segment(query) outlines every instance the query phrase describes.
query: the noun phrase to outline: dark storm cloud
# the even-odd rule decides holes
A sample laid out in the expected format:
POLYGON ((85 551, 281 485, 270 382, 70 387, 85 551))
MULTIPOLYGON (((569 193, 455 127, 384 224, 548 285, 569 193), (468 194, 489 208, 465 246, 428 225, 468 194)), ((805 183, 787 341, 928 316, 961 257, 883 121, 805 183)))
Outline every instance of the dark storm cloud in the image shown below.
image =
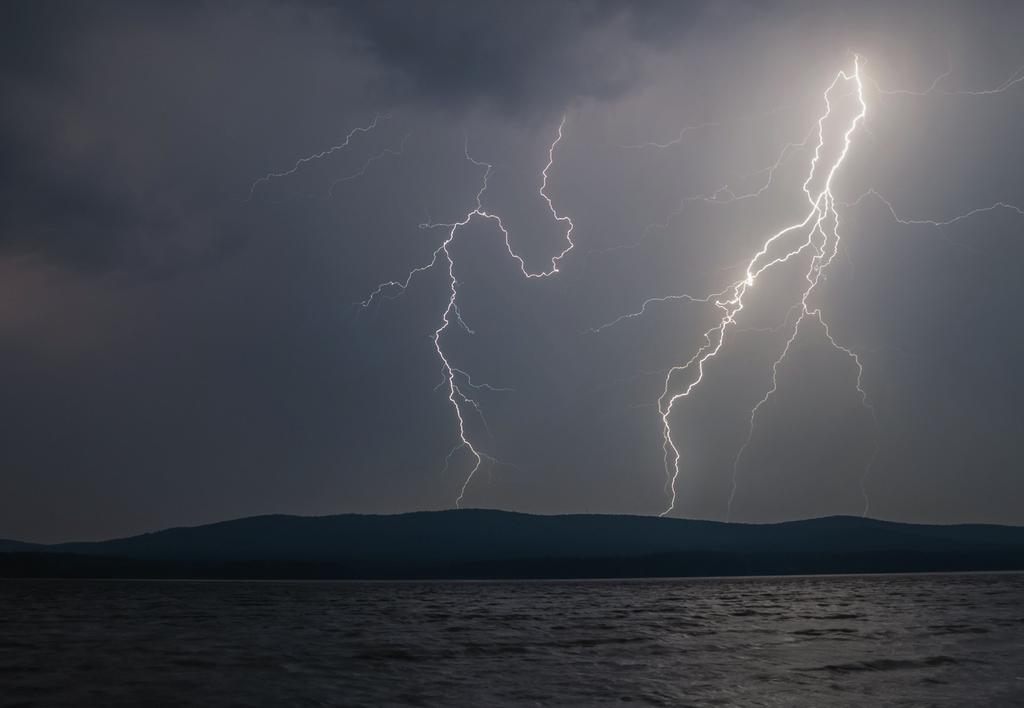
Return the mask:
MULTIPOLYGON (((350 303, 429 258, 441 234, 416 225, 463 215, 479 187, 480 169, 463 160, 463 144, 497 166, 485 203, 504 216, 529 265, 542 266, 561 236, 537 193, 539 174, 560 116, 570 117, 548 184, 558 210, 574 218, 578 248, 557 280, 524 283, 491 226, 473 224, 457 245, 463 314, 477 334, 452 330, 445 341, 455 361, 480 380, 516 390, 481 394, 493 436, 475 418, 469 424, 487 450, 514 464, 479 475, 469 503, 537 511, 659 511, 663 504, 656 374, 697 344, 710 313, 672 306, 599 337, 580 333, 657 295, 721 288, 725 269, 749 253, 751 233, 790 217, 798 196, 784 192, 729 210, 693 209, 638 247, 601 255, 600 249, 630 242, 680 202, 772 161, 780 144, 803 137, 819 107, 822 84, 858 49, 887 86, 926 86, 952 57, 951 87, 995 85, 1022 62, 1017 35, 1021 14, 1012 5, 616 2, 5 3, 0 48, 0 417, 0 535, 44 539, 106 535, 262 512, 397 511, 448 506, 465 473, 462 459, 443 472, 454 431, 430 340, 446 296, 443 273, 424 273, 406 296, 354 317, 350 303), (346 149, 248 193, 253 180, 330 146, 383 111, 392 116, 346 149), (621 150, 616 144, 674 138, 682 124, 723 123, 664 153, 621 150), (332 181, 356 173, 378 155, 364 175, 327 192, 332 181)), ((865 350, 866 380, 883 428, 873 510, 895 519, 1020 521, 1013 438, 1020 432, 1019 336, 1007 328, 1019 298, 1019 221, 998 213, 949 235, 899 227, 870 199, 845 217, 852 266, 837 265, 823 298, 845 340, 865 350), (961 333, 976 333, 985 367, 963 376, 975 360, 961 333), (969 241, 975 250, 953 247, 942 237, 969 241)), ((1020 202, 1019 92, 979 103, 878 99, 842 187, 847 198, 875 185, 913 215, 943 215, 996 200, 1020 202)), ((842 362, 811 336, 799 348, 743 467, 737 510, 745 520, 859 511, 859 476, 873 433, 842 362)), ((734 454, 779 342, 767 335, 729 352, 696 405, 679 412, 687 459, 679 509, 686 515, 721 517, 734 454)), ((796 161, 780 180, 800 180, 796 161)))
POLYGON ((237 246, 245 230, 222 205, 239 194, 236 180, 261 161, 244 157, 266 149, 268 135, 302 126, 303 121, 280 113, 303 109, 334 118, 352 105, 363 114, 412 102, 456 112, 471 104, 485 104, 527 119, 560 111, 577 96, 608 96, 627 89, 635 79, 636 50, 621 26, 632 14, 614 3, 384 3, 227 4, 196 2, 182 4, 37 2, 5 4, 1 80, 7 100, 0 116, 0 178, 7 186, 1 199, 4 227, 0 247, 90 268, 146 267, 158 274, 205 263, 237 246), (308 95, 326 88, 341 91, 311 105, 308 95), (321 72, 338 71, 334 86, 324 87, 321 72), (230 126, 215 125, 212 115, 231 119, 230 126))
MULTIPOLYGON (((423 100, 442 103, 452 101, 494 101, 500 109, 521 115, 538 107, 559 110, 572 95, 607 97, 627 90, 637 78, 636 50, 628 44, 634 30, 646 30, 646 20, 661 13, 662 32, 667 24, 678 34, 686 15, 666 3, 632 6, 598 0, 562 3, 533 0, 513 3, 490 0, 482 2, 445 1, 432 3, 413 3, 391 0, 374 3, 349 3, 336 8, 340 26, 354 29, 365 42, 369 54, 405 75, 408 88, 419 93, 423 100)), ((684 4, 688 15, 702 14, 702 4, 684 4)))
POLYGON ((166 64, 137 45, 154 27, 187 27, 203 20, 198 4, 183 4, 171 10, 162 6, 45 2, 4 4, 3 15, 5 38, 0 82, 6 98, 0 114, 0 179, 6 187, 0 195, 3 224, 0 246, 5 251, 97 270, 142 268, 155 276, 212 259, 232 249, 239 236, 215 218, 209 168, 194 173, 199 179, 186 180, 166 158, 165 148, 188 148, 183 131, 195 127, 180 123, 166 64))
MULTIPOLYGON (((769 16, 760 4, 731 4, 727 11, 713 5, 665 2, 630 5, 614 2, 410 2, 376 2, 232 5, 216 3, 15 2, 4 5, 5 38, 0 81, 7 98, 0 114, 0 178, 7 187, 0 198, 4 227, 0 247, 90 268, 146 267, 157 275, 202 265, 238 248, 248 230, 225 205, 239 194, 237 181, 263 164, 257 157, 285 131, 321 126, 323 121, 281 116, 291 110, 334 118, 352 108, 363 114, 410 104, 457 113, 476 106, 527 121, 548 121, 579 99, 609 99, 642 85, 650 49, 688 43, 695 25, 705 34, 749 26, 769 16), (321 72, 338 72, 333 86, 325 86, 321 72), (219 126, 212 115, 231 120, 219 126)), ((795 16, 805 7, 791 4, 786 12, 795 16)))

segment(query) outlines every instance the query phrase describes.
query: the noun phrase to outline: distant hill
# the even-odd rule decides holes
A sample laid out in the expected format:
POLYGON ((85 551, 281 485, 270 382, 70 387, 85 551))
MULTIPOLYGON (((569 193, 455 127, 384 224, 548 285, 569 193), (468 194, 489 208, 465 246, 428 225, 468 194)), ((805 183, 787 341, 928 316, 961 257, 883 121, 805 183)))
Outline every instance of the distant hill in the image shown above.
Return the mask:
POLYGON ((916 525, 849 517, 831 517, 773 524, 743 524, 636 516, 602 515, 541 516, 490 510, 453 510, 392 515, 342 515, 318 517, 275 515, 253 517, 100 542, 81 542, 46 545, 0 541, 0 576, 89 577, 360 578, 524 578, 667 576, 985 570, 1024 570, 1024 527, 985 525, 916 525))
POLYGON ((35 550, 44 549, 47 547, 36 544, 17 541, 4 539, 0 539, 0 553, 23 551, 30 551, 35 550))

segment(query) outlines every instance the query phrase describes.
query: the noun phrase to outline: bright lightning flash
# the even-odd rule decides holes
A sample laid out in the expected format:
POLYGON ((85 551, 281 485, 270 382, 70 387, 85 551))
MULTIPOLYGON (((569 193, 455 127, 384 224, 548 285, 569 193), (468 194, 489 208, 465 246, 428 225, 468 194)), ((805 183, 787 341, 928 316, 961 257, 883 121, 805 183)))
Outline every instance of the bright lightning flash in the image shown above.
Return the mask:
POLYGON ((768 237, 747 266, 745 278, 729 286, 729 297, 715 300, 713 304, 724 312, 721 320, 704 334, 705 343, 685 364, 672 368, 666 377, 663 393, 658 402, 662 421, 664 453, 667 461, 671 457, 670 501, 662 516, 674 510, 681 454, 672 436, 671 417, 676 402, 690 394, 702 380, 707 362, 718 354, 724 343, 727 330, 744 306, 744 298, 764 272, 808 250, 811 254, 810 264, 805 276, 807 284, 800 299, 800 309, 791 334, 782 353, 773 366, 773 386, 751 412, 751 431, 757 411, 777 387, 776 372, 798 333, 802 322, 809 316, 821 323, 829 342, 852 359, 858 371, 857 385, 866 406, 868 401, 860 382, 863 371, 859 358, 850 350, 837 344, 829 332, 820 310, 810 308, 808 300, 819 281, 823 272, 834 261, 839 245, 839 221, 832 189, 833 178, 848 154, 853 133, 864 118, 867 110, 860 73, 859 57, 855 57, 852 73, 840 71, 824 93, 825 111, 818 121, 818 140, 803 190, 808 199, 809 210, 803 220, 780 230, 768 237), (825 121, 832 115, 831 95, 838 85, 854 83, 859 109, 843 134, 842 149, 827 170, 821 188, 813 193, 810 186, 820 168, 821 152, 825 142, 825 121), (788 234, 809 227, 806 239, 792 250, 770 256, 773 246, 788 234), (696 376, 681 390, 673 390, 673 380, 676 374, 687 372, 696 366, 696 376))
MULTIPOLYGON (((836 340, 820 308, 809 302, 823 275, 838 253, 840 239, 838 205, 854 207, 870 196, 882 201, 894 220, 903 225, 924 225, 940 229, 976 215, 1002 209, 1024 215, 1024 208, 1001 201, 942 220, 902 218, 889 200, 872 188, 852 202, 838 202, 833 191, 833 181, 848 155, 854 134, 863 127, 867 113, 861 57, 855 56, 852 72, 840 71, 822 94, 825 108, 815 127, 802 143, 787 143, 774 164, 748 176, 766 174, 765 182, 753 192, 738 194, 725 185, 708 195, 686 196, 664 222, 647 226, 638 242, 605 250, 610 251, 637 246, 653 227, 666 229, 672 218, 679 215, 687 203, 698 201, 713 204, 725 204, 759 196, 771 186, 775 172, 792 149, 805 147, 815 133, 818 137, 803 187, 809 208, 802 219, 768 236, 746 266, 744 277, 718 292, 703 296, 680 294, 646 299, 640 309, 590 330, 595 333, 645 314, 651 305, 675 301, 713 305, 722 312, 720 320, 703 334, 703 343, 688 360, 669 369, 657 404, 660 416, 669 503, 660 515, 665 516, 675 509, 681 454, 674 437, 671 418, 677 404, 691 394, 704 378, 706 366, 723 348, 727 333, 751 328, 736 328, 737 319, 760 276, 776 266, 802 256, 810 256, 799 302, 791 307, 781 327, 787 327, 794 312, 798 313, 779 356, 771 366, 771 386, 750 411, 747 437, 734 458, 731 490, 727 507, 727 519, 731 516, 740 462, 752 439, 758 413, 778 390, 778 373, 806 321, 815 323, 827 342, 854 365, 856 390, 877 431, 878 425, 874 409, 863 386, 864 369, 859 355, 836 340), (847 122, 836 157, 826 164, 822 156, 827 144, 825 124, 832 116, 835 91, 852 88, 858 110, 847 122), (806 236, 787 249, 785 244, 802 232, 806 236), (817 180, 819 188, 811 187, 817 180)), ((1002 83, 992 89, 951 91, 940 87, 943 80, 953 72, 949 67, 924 91, 885 90, 869 79, 879 95, 911 95, 982 96, 1004 92, 1024 81, 1024 66, 1002 83)), ((863 515, 868 513, 870 502, 865 484, 879 449, 877 440, 864 465, 860 488, 864 499, 863 515)), ((637 147, 667 148, 677 144, 690 128, 685 128, 677 139, 667 143, 646 143, 637 147)))
MULTIPOLYGON (((871 408, 861 382, 863 371, 859 357, 851 350, 839 344, 831 334, 820 309, 808 303, 823 274, 839 252, 839 219, 832 187, 834 178, 848 155, 854 133, 862 123, 867 111, 860 68, 860 57, 855 57, 852 72, 840 71, 823 94, 825 109, 816 124, 817 141, 807 176, 802 186, 808 202, 808 210, 802 219, 768 236, 746 266, 744 277, 718 292, 700 297, 677 295, 646 300, 640 311, 620 317, 593 331, 598 331, 626 319, 642 315, 651 303, 675 300, 712 304, 721 311, 721 319, 703 334, 703 344, 688 360, 669 369, 658 404, 663 438, 663 449, 670 499, 661 516, 671 513, 675 507, 681 454, 673 435, 672 415, 678 403, 689 396, 703 380, 706 368, 722 349, 729 329, 734 328, 748 296, 755 287, 761 275, 775 267, 809 253, 810 260, 801 297, 795 308, 798 312, 784 350, 773 366, 772 387, 751 412, 751 432, 757 412, 777 388, 776 373, 806 319, 813 319, 819 324, 830 344, 850 359, 857 369, 857 388, 866 407, 871 408), (821 155, 826 147, 826 123, 832 116, 832 101, 836 91, 852 88, 859 109, 846 126, 838 154, 827 164, 821 155), (804 232, 803 240, 786 247, 792 236, 804 232), (689 379, 680 383, 679 379, 688 375, 689 379)), ((724 187, 709 196, 698 196, 690 199, 718 203, 759 196, 771 183, 774 173, 791 148, 803 144, 786 145, 775 164, 763 171, 768 177, 763 187, 747 195, 737 195, 724 187)), ((737 456, 737 465, 746 445, 737 456)))

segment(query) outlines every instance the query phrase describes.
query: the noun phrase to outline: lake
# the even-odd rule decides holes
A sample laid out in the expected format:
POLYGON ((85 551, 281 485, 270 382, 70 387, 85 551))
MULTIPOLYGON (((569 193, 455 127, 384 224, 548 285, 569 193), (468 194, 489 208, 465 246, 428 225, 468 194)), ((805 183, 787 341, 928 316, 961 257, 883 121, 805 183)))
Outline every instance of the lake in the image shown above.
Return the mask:
POLYGON ((961 575, 835 576, 667 580, 520 582, 241 582, 26 580, 0 581, 0 705, 393 705, 398 706, 591 705, 626 702, 644 705, 861 705, 865 704, 1024 705, 1024 574, 965 574, 961 575))

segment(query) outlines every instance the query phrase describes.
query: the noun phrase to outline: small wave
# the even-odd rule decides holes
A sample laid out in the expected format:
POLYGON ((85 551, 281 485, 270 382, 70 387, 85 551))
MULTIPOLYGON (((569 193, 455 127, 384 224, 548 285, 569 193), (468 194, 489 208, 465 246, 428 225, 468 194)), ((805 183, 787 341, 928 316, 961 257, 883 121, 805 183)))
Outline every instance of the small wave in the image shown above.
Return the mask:
POLYGON ((810 628, 798 630, 794 630, 791 634, 801 636, 818 637, 833 634, 856 634, 857 630, 852 628, 842 627, 835 627, 831 628, 810 628))
POLYGON ((962 624, 942 624, 940 625, 929 625, 928 629, 934 632, 942 634, 984 634, 989 632, 988 628, 962 624))
POLYGON ((761 616, 768 617, 776 617, 781 613, 775 612, 767 612, 746 608, 732 611, 730 614, 735 617, 761 616))
POLYGON ((840 664, 830 664, 812 669, 816 671, 827 671, 837 673, 870 672, 881 672, 908 669, 930 668, 938 666, 958 664, 958 660, 952 657, 940 655, 918 659, 881 659, 859 662, 855 662, 840 664))

